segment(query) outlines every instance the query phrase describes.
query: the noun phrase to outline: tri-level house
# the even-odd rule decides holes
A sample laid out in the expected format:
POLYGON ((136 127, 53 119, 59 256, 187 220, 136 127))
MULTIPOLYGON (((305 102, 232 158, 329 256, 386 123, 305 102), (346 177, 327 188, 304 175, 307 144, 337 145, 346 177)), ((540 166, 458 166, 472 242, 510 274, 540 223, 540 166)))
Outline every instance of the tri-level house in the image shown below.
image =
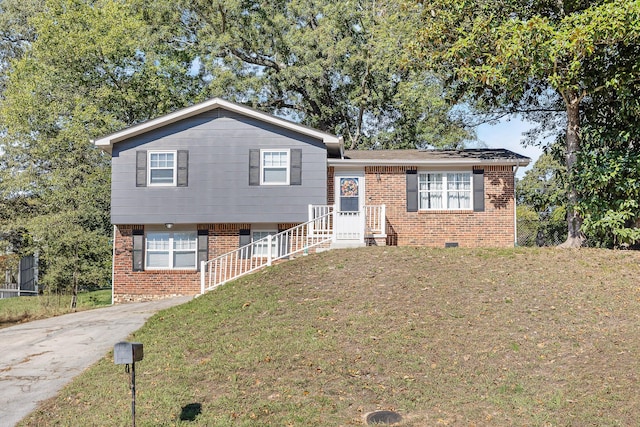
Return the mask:
POLYGON ((340 247, 372 245, 404 245, 446 247, 511 247, 515 240, 514 174, 518 167, 528 165, 530 159, 507 150, 477 149, 455 151, 421 150, 389 150, 345 151, 343 139, 251 108, 215 98, 95 140, 95 144, 112 155, 111 221, 114 225, 113 280, 114 302, 150 299, 176 295, 196 295, 277 260, 340 247))

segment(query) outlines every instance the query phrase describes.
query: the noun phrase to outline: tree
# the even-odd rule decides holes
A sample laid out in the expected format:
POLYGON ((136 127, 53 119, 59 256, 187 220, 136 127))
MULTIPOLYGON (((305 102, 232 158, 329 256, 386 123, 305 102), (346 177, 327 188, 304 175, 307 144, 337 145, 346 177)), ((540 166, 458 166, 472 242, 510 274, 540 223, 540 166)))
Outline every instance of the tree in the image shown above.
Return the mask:
POLYGON ((5 80, 10 67, 10 61, 21 57, 35 39, 35 34, 33 26, 29 22, 29 18, 36 15, 43 8, 44 0, 0 0, 0 98, 4 89, 5 80))
POLYGON ((608 247, 637 246, 640 240, 640 100, 637 95, 640 91, 639 66, 640 44, 619 43, 607 50, 607 60, 593 64, 594 84, 600 89, 585 100, 582 134, 582 149, 578 157, 576 183, 577 190, 581 197, 579 208, 584 220, 584 230, 591 236, 595 236, 601 245, 608 247))
POLYGON ((562 223, 566 216, 566 170, 559 159, 563 157, 563 147, 557 143, 552 145, 551 149, 541 155, 531 169, 527 171, 522 179, 518 180, 516 193, 518 210, 517 214, 519 237, 521 233, 521 224, 525 223, 529 225, 529 232, 536 244, 540 246, 552 244, 557 244, 557 237, 566 235, 566 227, 562 227, 562 223))
POLYGON ((442 97, 442 85, 432 73, 413 66, 411 58, 403 54, 417 31, 421 14, 421 5, 385 0, 336 2, 327 0, 310 2, 303 0, 265 2, 254 0, 228 0, 213 2, 173 0, 146 6, 148 2, 139 0, 139 6, 157 33, 167 35, 173 49, 188 52, 196 61, 193 70, 208 82, 208 93, 254 106, 329 132, 344 135, 348 148, 408 148, 432 146, 458 147, 472 134, 450 115, 450 108, 442 97))
POLYGON ((40 280, 51 289, 74 290, 81 286, 95 287, 108 283, 110 272, 110 247, 109 200, 110 182, 109 157, 93 146, 89 139, 184 106, 199 88, 199 81, 190 76, 179 54, 158 56, 152 47, 156 39, 139 15, 131 11, 127 4, 119 1, 103 0, 88 2, 69 0, 47 0, 41 11, 30 17, 29 22, 36 36, 10 64, 3 97, 0 101, 0 121, 6 128, 1 147, 0 180, 1 210, 13 213, 0 221, 3 231, 9 235, 20 229, 26 230, 31 238, 30 251, 39 250, 44 269, 40 280))
POLYGON ((564 209, 566 201, 566 191, 565 186, 566 180, 565 171, 559 159, 551 152, 545 152, 538 159, 530 170, 526 171, 524 177, 517 182, 517 203, 529 206, 536 212, 551 212, 557 209, 564 209))
MULTIPOLYGON (((578 207, 579 195, 574 180, 578 155, 581 149, 581 131, 585 102, 602 90, 602 69, 609 67, 615 70, 621 57, 611 53, 635 46, 640 36, 640 2, 628 0, 606 1, 508 2, 495 1, 479 2, 433 0, 423 2, 426 10, 423 29, 418 40, 418 48, 427 65, 438 69, 447 75, 447 84, 454 99, 468 101, 480 110, 530 114, 535 118, 546 118, 558 111, 562 111, 566 122, 564 137, 566 148, 565 164, 569 180, 567 217, 568 236, 564 246, 580 246, 584 239, 581 227, 583 221, 578 207)), ((605 85, 614 85, 619 89, 632 86, 637 78, 637 73, 616 73, 605 85)))

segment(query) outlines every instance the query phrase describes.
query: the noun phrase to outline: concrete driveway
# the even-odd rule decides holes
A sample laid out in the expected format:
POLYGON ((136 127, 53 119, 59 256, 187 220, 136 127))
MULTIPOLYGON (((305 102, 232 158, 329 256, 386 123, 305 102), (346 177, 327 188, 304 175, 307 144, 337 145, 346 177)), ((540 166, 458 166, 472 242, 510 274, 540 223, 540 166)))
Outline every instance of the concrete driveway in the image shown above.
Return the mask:
POLYGON ((13 426, 37 407, 38 403, 56 395, 60 388, 85 369, 99 360, 118 342, 126 340, 129 335, 141 327, 151 315, 160 310, 189 301, 193 297, 178 297, 150 302, 124 304, 70 314, 31 322, 7 328, 0 329, 0 426, 7 427, 13 426))

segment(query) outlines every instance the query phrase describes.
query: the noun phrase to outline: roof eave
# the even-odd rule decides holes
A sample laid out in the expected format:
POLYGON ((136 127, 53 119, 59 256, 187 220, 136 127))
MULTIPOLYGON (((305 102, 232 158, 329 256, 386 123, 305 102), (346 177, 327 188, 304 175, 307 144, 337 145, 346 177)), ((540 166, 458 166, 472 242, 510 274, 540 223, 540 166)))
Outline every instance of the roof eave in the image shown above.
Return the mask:
POLYGON ((342 150, 343 142, 343 138, 313 129, 254 109, 217 98, 216 98, 191 106, 152 120, 138 124, 95 140, 92 142, 98 147, 110 153, 114 144, 119 142, 151 131, 176 122, 217 108, 221 108, 247 116, 315 138, 322 140, 325 145, 338 151, 342 150))
POLYGON ((525 167, 530 163, 531 159, 527 158, 515 159, 464 159, 416 159, 410 160, 392 159, 388 160, 382 159, 328 159, 328 166, 442 166, 467 165, 471 166, 476 165, 499 165, 525 167))

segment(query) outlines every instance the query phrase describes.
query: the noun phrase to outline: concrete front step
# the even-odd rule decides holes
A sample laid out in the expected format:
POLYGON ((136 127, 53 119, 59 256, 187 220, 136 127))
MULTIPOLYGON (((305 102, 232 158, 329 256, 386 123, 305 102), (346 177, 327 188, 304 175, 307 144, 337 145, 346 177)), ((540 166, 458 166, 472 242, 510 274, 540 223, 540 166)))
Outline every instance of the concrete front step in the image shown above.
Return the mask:
POLYGON ((334 249, 353 248, 362 247, 366 246, 366 242, 354 241, 337 241, 331 243, 330 249, 334 249))

